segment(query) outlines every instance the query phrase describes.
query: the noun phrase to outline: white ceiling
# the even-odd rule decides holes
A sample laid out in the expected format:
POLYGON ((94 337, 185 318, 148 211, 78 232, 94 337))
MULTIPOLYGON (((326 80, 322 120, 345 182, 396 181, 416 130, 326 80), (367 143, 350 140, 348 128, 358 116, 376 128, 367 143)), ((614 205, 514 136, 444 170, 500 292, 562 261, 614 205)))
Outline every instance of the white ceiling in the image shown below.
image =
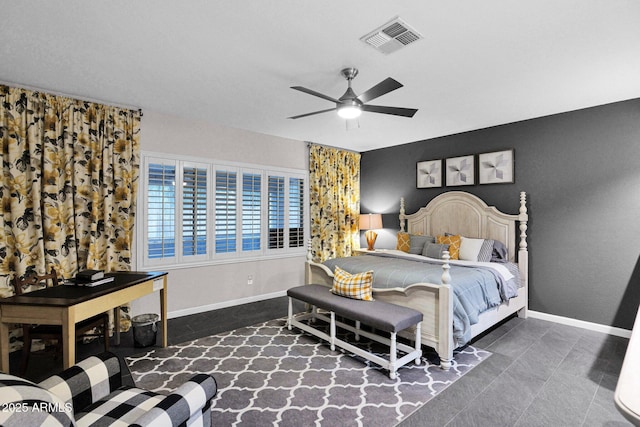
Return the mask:
POLYGON ((640 97, 640 0, 469 0, 447 1, 423 0, 398 1, 378 0, 247 0, 237 1, 95 0, 0 0, 0 81, 103 102, 126 105, 291 139, 309 141, 361 151, 384 147, 628 99, 640 97), (412 119, 365 112, 356 124, 348 126, 332 112, 295 120, 286 117, 333 107, 330 102, 288 88, 297 84, 337 98, 347 89, 339 70, 352 65, 361 71, 352 86, 358 94, 389 76, 399 81, 404 87, 375 100, 374 104, 420 109, 412 119), (424 39, 386 56, 358 39, 398 15, 423 35, 424 39))

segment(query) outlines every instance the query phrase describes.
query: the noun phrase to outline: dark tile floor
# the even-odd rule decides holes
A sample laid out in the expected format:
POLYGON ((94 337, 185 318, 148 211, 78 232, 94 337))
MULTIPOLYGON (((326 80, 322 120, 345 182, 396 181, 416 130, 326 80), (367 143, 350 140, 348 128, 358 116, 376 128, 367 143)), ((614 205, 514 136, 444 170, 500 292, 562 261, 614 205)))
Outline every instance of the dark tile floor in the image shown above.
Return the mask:
MULTIPOLYGON (((499 326, 473 343, 477 347, 491 351, 493 355, 425 405, 400 424, 401 427, 424 426, 622 426, 630 425, 617 411, 613 402, 613 396, 628 340, 617 337, 539 320, 514 318, 499 326)), ((170 345, 285 316, 287 311, 287 300, 284 297, 168 320, 168 335, 170 345)), ((61 361, 34 356, 27 372, 26 378, 38 381, 62 369, 61 361)), ((144 349, 133 347, 132 331, 122 334, 121 346, 112 346, 111 350, 122 358, 142 352, 144 349)), ((78 360, 102 351, 102 343, 78 344, 78 360)), ((18 370, 19 352, 11 354, 11 372, 18 370)))
POLYGON ((513 318, 476 341, 472 344, 494 354, 401 423, 402 427, 417 426, 545 426, 631 426, 615 408, 613 400, 615 387, 628 342, 623 338, 535 319, 513 318))

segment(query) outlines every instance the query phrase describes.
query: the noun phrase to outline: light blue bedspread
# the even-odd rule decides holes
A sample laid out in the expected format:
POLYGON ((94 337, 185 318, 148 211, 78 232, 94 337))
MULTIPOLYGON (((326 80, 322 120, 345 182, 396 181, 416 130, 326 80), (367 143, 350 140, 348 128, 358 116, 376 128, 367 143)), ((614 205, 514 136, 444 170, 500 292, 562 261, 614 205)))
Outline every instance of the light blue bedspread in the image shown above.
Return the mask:
MULTIPOLYGON (((470 326, 478 322, 478 315, 487 310, 516 295, 518 286, 517 273, 515 278, 508 279, 491 268, 480 266, 469 266, 451 265, 450 271, 453 294, 453 327, 455 344, 459 347, 467 343, 470 339, 470 326)), ((423 257, 414 257, 407 259, 384 253, 374 253, 365 255, 332 259, 323 263, 333 271, 336 265, 351 273, 356 273, 374 270, 374 288, 382 289, 387 288, 404 287, 417 283, 426 283, 441 284, 442 262, 423 257)), ((513 271, 513 265, 507 268, 513 271)))

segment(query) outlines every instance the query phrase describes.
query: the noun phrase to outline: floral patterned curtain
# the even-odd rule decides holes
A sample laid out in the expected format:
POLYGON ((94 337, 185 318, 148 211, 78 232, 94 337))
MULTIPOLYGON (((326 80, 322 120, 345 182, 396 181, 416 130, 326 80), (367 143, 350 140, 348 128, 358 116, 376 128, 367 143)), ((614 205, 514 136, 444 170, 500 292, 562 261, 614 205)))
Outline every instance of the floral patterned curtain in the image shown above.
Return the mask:
POLYGON ((43 93, 0 85, 0 139, 2 158, 2 173, 0 177, 0 279, 0 285, 8 289, 11 276, 34 272, 42 274, 54 267, 59 277, 70 278, 79 270, 93 268, 108 271, 126 271, 131 269, 132 245, 139 163, 140 112, 43 93))
POLYGON ((350 256, 353 249, 359 248, 359 237, 358 222, 360 207, 360 154, 353 152, 312 144, 310 148, 310 201, 311 231, 311 249, 314 260, 320 262, 330 258, 350 256))

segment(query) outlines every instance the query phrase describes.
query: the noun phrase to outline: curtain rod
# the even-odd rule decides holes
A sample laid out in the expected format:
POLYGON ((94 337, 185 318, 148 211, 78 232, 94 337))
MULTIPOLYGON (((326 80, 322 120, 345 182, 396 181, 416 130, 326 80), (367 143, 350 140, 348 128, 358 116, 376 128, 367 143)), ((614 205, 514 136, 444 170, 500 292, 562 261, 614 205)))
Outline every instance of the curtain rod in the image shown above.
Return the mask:
POLYGON ((340 150, 342 150, 352 152, 357 154, 361 154, 363 153, 354 150, 342 148, 343 147, 329 146, 331 145, 320 144, 309 141, 305 141, 307 145, 307 148, 309 148, 313 145, 329 148, 340 150))
POLYGON ((0 84, 13 87, 29 90, 37 92, 43 92, 58 96, 74 99, 81 101, 96 103, 109 106, 131 110, 137 110, 140 114, 142 118, 143 115, 142 108, 136 106, 132 106, 128 105, 115 103, 106 101, 73 95, 47 89, 40 88, 36 87, 8 81, 0 80, 0 84))

